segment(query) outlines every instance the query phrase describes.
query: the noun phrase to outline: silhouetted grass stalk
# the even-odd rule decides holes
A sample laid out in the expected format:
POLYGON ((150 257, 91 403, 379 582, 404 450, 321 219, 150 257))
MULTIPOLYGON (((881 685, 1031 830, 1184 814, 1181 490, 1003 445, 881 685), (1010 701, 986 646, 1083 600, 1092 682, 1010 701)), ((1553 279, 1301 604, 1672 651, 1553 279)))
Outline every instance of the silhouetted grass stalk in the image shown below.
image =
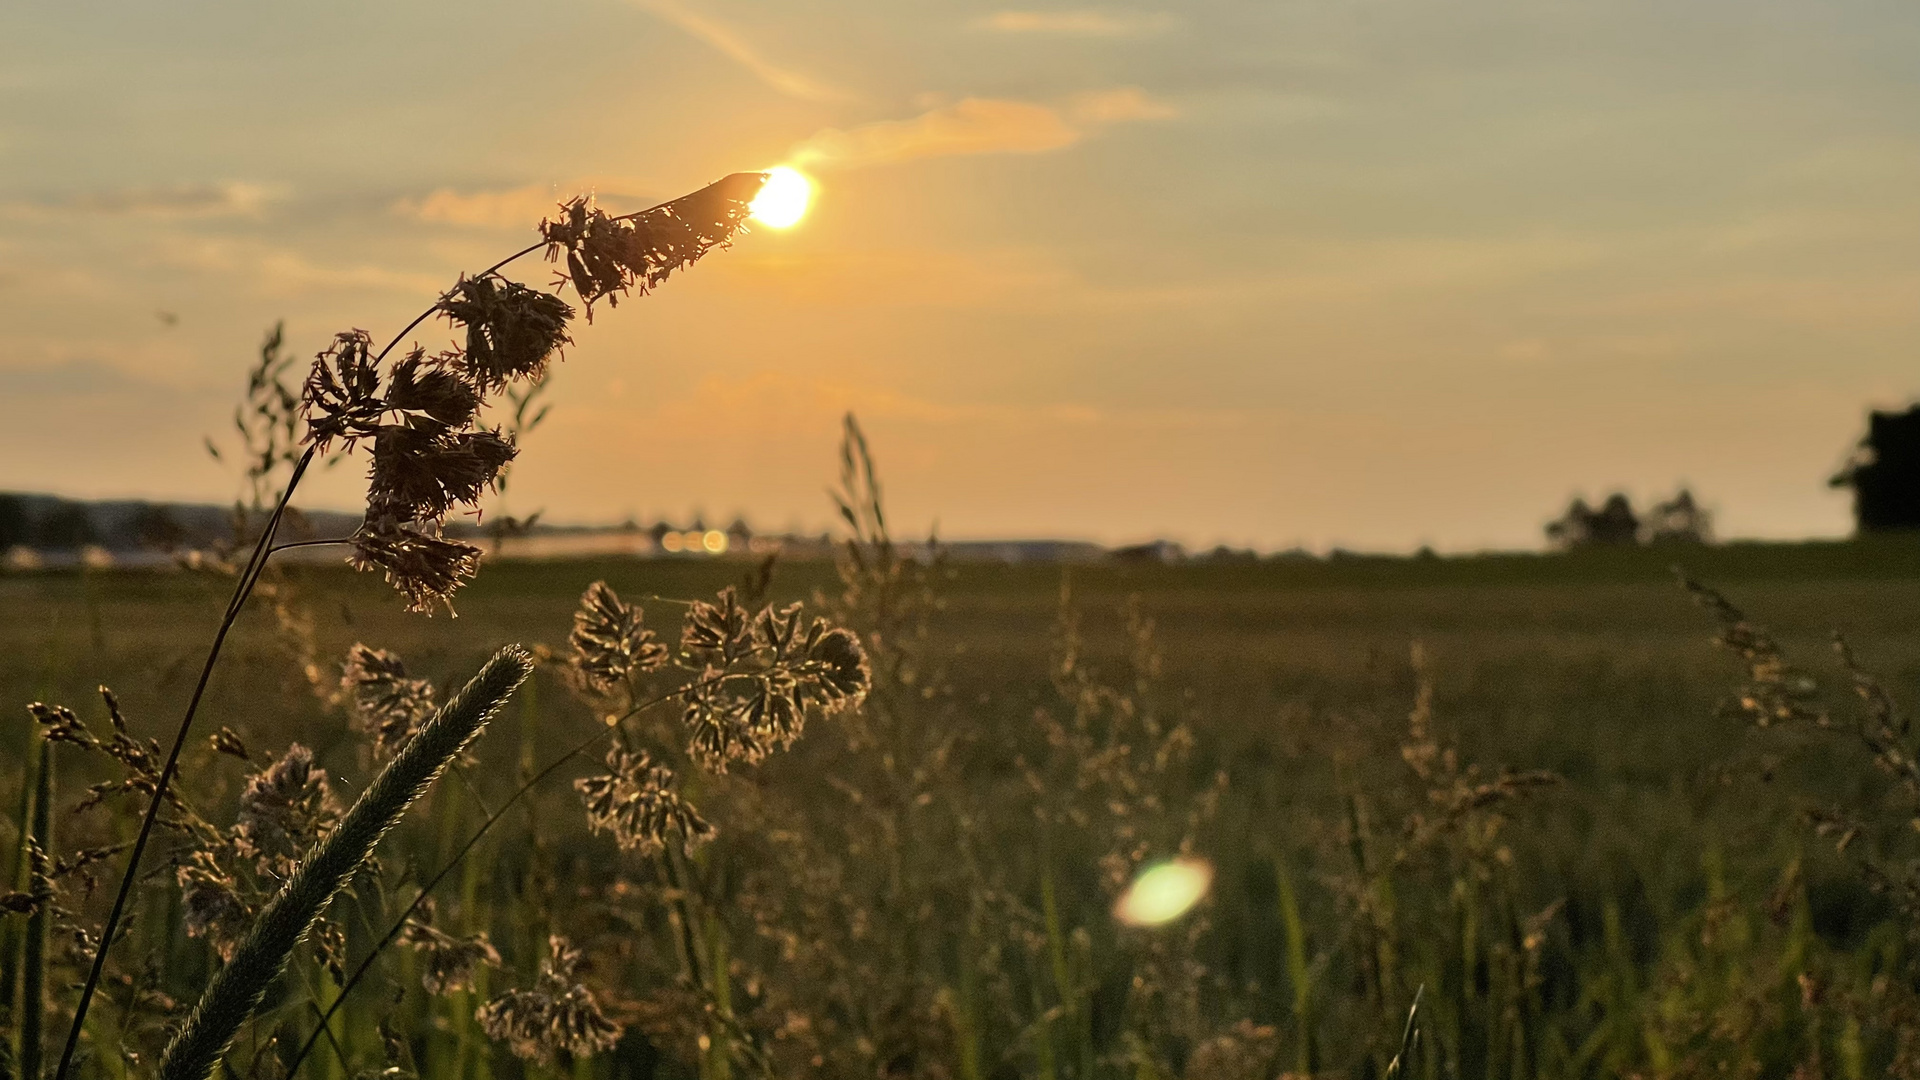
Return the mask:
MULTIPOLYGON (((262 532, 236 586, 154 790, 102 932, 76 1007, 55 1080, 66 1080, 93 996, 103 973, 106 957, 114 940, 160 808, 166 796, 200 702, 227 635, 252 592, 274 549, 273 539, 295 490, 325 439, 310 441, 295 464, 275 509, 262 532)), ((370 359, 370 368, 377 368, 413 330, 445 308, 444 298, 422 311, 370 359)), ((500 260, 476 276, 484 279, 525 256, 550 247, 550 236, 500 260)), ((614 223, 635 219, 670 206, 671 200, 634 213, 611 218, 614 223)), ((622 284, 614 291, 623 293, 632 282, 621 269, 622 284)), ((601 296, 608 292, 606 282, 600 283, 601 296)), ((576 274, 575 284, 587 287, 576 274)))
MULTIPOLYGON (((40 1077, 44 1037, 45 984, 47 949, 53 904, 49 898, 29 918, 22 956, 22 988, 20 1002, 20 1048, 18 1059, 20 1075, 26 1080, 36 1080, 40 1077)), ((32 841, 42 853, 53 851, 51 812, 54 789, 51 741, 42 740, 39 748, 31 827, 32 841)))
POLYGON ((430 786, 452 759, 463 751, 533 669, 532 656, 511 645, 497 653, 464 689, 421 729, 371 783, 325 840, 309 853, 283 888, 254 921, 247 937, 213 981, 162 1059, 160 1080, 205 1080, 214 1073, 232 1040, 284 968, 290 954, 350 876, 370 854, 383 835, 430 786))

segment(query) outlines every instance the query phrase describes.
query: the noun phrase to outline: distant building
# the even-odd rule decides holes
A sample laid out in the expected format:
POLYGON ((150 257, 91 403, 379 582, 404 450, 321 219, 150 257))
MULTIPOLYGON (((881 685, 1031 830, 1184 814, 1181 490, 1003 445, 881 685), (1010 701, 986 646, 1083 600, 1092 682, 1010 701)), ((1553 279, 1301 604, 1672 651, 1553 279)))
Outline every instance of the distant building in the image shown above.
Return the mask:
POLYGON ((1868 430, 1841 471, 1830 480, 1831 486, 1853 488, 1857 531, 1872 532, 1920 528, 1920 405, 1899 413, 1874 411, 1870 414, 1868 430))
POLYGON ((1114 549, 1108 553, 1110 558, 1118 562, 1171 564, 1185 561, 1187 554, 1182 545, 1162 538, 1148 543, 1114 549))

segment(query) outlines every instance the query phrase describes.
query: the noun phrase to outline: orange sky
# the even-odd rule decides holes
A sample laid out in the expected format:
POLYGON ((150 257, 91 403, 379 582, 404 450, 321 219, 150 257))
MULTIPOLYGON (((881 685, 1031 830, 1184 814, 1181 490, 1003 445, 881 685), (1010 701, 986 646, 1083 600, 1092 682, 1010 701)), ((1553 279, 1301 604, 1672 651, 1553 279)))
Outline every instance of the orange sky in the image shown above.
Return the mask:
MULTIPOLYGON (((825 525, 838 415, 853 408, 870 430, 899 522, 956 536, 1033 535, 1399 549, 1537 546, 1540 524, 1573 494, 1660 496, 1687 482, 1717 511, 1723 535, 1797 536, 1845 531, 1847 500, 1823 487, 1874 405, 1904 405, 1920 380, 1920 8, 1885 2, 1356 0, 1085 7, 686 0, 266 5, 195 1, 6 5, 0 20, 0 488, 219 500, 235 486, 200 446, 223 429, 252 349, 277 318, 304 355, 344 327, 395 330, 455 278, 525 244, 545 206, 584 187, 630 210, 736 170, 798 161, 820 181, 815 211, 792 232, 756 231, 643 302, 598 315, 554 376, 552 421, 525 444, 512 506, 574 521, 742 513, 766 527, 825 525)), ((361 462, 325 473, 312 498, 352 506, 361 462)))

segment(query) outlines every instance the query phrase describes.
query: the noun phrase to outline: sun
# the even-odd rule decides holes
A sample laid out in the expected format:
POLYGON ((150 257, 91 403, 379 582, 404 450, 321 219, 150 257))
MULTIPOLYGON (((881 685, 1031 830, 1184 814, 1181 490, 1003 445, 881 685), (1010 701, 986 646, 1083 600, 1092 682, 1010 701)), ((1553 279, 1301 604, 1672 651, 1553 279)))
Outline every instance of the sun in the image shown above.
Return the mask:
POLYGON ((808 209, 812 191, 812 182, 796 169, 782 165, 768 170, 765 183, 749 207, 752 220, 771 227, 784 229, 797 223, 808 209))

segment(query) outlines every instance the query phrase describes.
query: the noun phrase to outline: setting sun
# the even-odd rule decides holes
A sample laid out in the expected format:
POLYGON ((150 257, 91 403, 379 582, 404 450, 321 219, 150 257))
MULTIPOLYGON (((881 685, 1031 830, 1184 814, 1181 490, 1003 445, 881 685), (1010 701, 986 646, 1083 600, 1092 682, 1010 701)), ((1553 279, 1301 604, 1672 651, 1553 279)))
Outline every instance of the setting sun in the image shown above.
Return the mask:
POLYGON ((750 204, 750 215, 753 221, 775 228, 787 228, 798 222, 808 208, 812 191, 812 183, 804 174, 788 166, 778 166, 768 171, 766 183, 750 204))

